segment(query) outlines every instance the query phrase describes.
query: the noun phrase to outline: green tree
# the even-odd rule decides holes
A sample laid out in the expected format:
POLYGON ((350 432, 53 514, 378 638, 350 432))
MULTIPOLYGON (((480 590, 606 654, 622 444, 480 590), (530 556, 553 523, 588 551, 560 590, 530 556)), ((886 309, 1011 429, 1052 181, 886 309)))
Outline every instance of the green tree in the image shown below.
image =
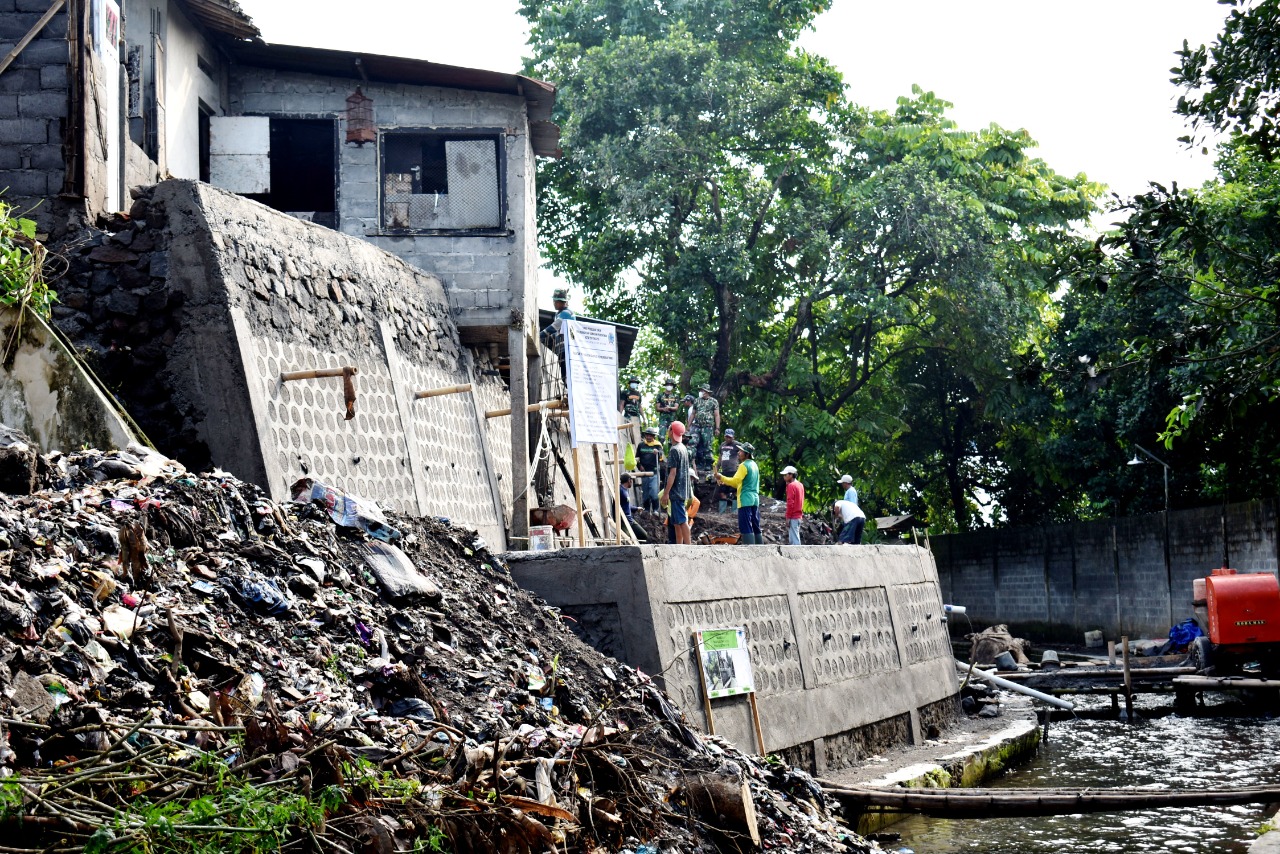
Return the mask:
POLYGON ((1176 111, 1189 120, 1191 131, 1183 140, 1192 144, 1210 129, 1247 138, 1265 160, 1272 160, 1280 150, 1280 28, 1280 0, 1219 0, 1220 4, 1232 7, 1222 32, 1212 47, 1202 45, 1193 49, 1185 40, 1178 54, 1179 62, 1172 70, 1173 82, 1186 90, 1177 103, 1176 111))

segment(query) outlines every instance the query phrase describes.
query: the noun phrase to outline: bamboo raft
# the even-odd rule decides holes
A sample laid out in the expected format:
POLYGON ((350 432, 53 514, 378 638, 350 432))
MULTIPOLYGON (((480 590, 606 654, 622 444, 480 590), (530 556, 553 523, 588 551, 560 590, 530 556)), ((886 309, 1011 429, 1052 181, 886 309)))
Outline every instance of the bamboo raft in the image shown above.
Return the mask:
POLYGON ((824 790, 848 809, 863 813, 875 808, 947 818, 1023 817, 1145 810, 1172 807, 1224 806, 1280 802, 1280 785, 1191 790, 1105 789, 1088 788, 994 789, 929 789, 846 787, 824 784, 824 790))

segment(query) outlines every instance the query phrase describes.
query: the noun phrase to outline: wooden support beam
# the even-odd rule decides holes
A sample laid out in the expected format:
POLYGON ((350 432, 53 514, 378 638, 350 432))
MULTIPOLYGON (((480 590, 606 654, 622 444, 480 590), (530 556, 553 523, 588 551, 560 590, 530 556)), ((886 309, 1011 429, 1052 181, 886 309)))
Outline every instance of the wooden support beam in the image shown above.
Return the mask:
POLYGON ((426 390, 419 390, 414 393, 414 400, 419 400, 439 396, 468 392, 472 391, 473 387, 471 383, 456 385, 426 390))
POLYGON ((50 7, 35 24, 0 63, 0 75, 4 72, 36 37, 52 19, 64 4, 66 0, 55 0, 50 7))

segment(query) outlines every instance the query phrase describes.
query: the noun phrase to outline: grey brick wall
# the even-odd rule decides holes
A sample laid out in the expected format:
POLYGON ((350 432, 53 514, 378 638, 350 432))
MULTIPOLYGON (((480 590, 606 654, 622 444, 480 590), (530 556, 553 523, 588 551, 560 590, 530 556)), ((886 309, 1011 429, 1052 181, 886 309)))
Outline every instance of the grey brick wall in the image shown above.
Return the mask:
MULTIPOLYGON (((64 7, 38 34, 0 78, 0 189, 7 188, 4 199, 22 209, 62 190, 65 177, 63 135, 69 113, 69 90, 68 15, 64 7)), ((7 55, 49 7, 47 0, 0 0, 0 56, 7 55)), ((36 209, 36 217, 46 228, 45 217, 52 214, 47 205, 36 209)))
POLYGON ((1242 571, 1278 571, 1279 512, 1275 498, 1232 505, 1170 512, 1166 555, 1164 514, 1045 528, 985 531, 935 537, 931 543, 946 601, 966 606, 973 625, 1003 623, 1033 629, 1038 636, 1079 639, 1082 632, 1100 628, 1112 639, 1122 635, 1162 637, 1171 623, 1191 616, 1191 582, 1224 563, 1242 571))

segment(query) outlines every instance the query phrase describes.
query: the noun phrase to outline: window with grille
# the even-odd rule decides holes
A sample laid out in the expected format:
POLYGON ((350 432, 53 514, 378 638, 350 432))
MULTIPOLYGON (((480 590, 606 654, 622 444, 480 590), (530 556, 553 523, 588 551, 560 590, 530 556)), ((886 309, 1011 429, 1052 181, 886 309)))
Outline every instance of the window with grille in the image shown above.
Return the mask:
POLYGON ((501 135, 451 132, 390 131, 382 133, 382 226, 384 230, 413 232, 499 229, 504 219, 501 160, 501 135))

